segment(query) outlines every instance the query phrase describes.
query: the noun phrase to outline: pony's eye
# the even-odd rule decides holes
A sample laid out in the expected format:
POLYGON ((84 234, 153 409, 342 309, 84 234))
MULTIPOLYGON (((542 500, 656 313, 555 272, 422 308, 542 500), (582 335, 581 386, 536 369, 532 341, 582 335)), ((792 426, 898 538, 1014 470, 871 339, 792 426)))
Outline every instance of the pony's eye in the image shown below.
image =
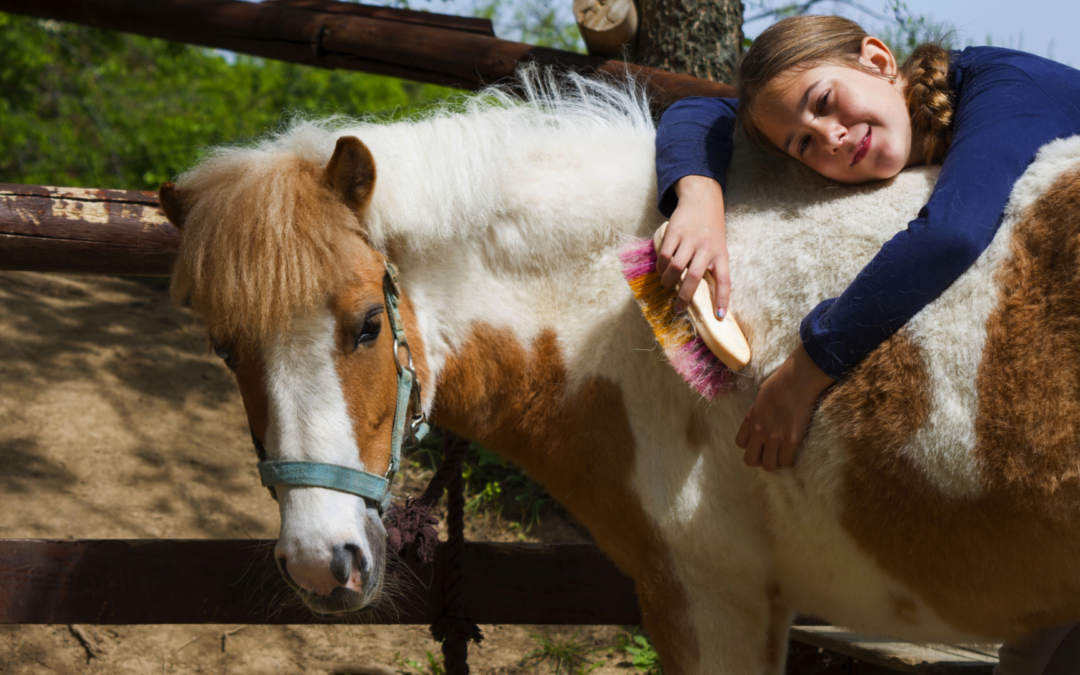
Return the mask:
POLYGON ((360 327, 357 333, 354 348, 358 348, 363 344, 372 342, 377 339, 381 330, 381 317, 383 309, 379 307, 368 312, 364 318, 360 327))
POLYGON ((226 366, 231 370, 235 370, 237 364, 234 358, 223 346, 216 342, 211 343, 215 354, 224 361, 226 366))

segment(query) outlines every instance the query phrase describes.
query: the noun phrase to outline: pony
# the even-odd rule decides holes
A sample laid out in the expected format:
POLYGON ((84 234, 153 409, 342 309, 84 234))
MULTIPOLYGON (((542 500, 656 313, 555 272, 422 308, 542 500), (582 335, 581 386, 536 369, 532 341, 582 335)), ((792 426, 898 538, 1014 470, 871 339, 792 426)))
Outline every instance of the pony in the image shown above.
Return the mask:
MULTIPOLYGON (((435 422, 485 445, 525 469, 588 528, 598 545, 634 581, 645 624, 668 673, 782 673, 789 626, 796 610, 865 632, 936 643, 1010 640, 1080 614, 1080 138, 1046 146, 1016 186, 994 242, 970 270, 824 395, 793 468, 768 473, 744 466, 733 437, 758 387, 796 345, 799 321, 817 302, 840 293, 866 261, 924 205, 937 176, 934 168, 909 169, 887 183, 842 187, 740 144, 729 176, 727 218, 732 284, 731 303, 755 354, 729 390, 710 402, 695 395, 668 365, 620 272, 619 246, 658 227, 653 160, 654 123, 642 88, 526 70, 523 101, 498 88, 415 119, 397 122, 301 121, 253 146, 218 149, 160 193, 162 208, 183 234, 171 290, 203 315, 216 350, 235 374, 254 436, 271 459, 318 461, 380 473, 388 467, 396 382, 394 345, 384 307, 388 260, 400 269, 401 315, 421 390, 420 406, 435 422)), ((330 488, 278 486, 281 532, 274 553, 287 580, 315 611, 354 611, 377 601, 384 574, 384 532, 375 503, 330 488)))

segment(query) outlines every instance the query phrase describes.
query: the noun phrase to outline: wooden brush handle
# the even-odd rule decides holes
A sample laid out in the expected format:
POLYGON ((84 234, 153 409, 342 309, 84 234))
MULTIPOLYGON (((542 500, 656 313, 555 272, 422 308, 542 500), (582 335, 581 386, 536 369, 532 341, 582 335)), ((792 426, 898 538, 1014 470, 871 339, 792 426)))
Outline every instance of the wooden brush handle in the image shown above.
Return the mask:
MULTIPOLYGON (((724 319, 717 319, 715 315, 715 282, 710 271, 706 270, 700 283, 695 291, 688 309, 690 319, 698 334, 716 357, 728 367, 737 371, 741 370, 750 362, 751 352, 748 344, 730 309, 724 319)), ((662 245, 668 222, 664 222, 653 236, 655 250, 659 253, 662 245)), ((686 270, 681 274, 685 278, 686 270)))

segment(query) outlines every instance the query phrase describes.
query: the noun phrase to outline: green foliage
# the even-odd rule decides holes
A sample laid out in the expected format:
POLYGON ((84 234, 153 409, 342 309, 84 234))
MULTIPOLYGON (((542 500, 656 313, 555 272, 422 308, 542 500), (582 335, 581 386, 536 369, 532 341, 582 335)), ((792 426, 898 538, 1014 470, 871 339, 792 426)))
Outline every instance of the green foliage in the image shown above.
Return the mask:
POLYGON ((570 638, 564 640, 557 637, 552 637, 546 629, 542 635, 530 634, 531 638, 538 643, 538 647, 527 654, 523 659, 523 663, 532 660, 547 664, 552 667, 554 675, 586 675, 598 666, 602 665, 603 661, 589 663, 588 656, 597 650, 590 649, 582 642, 578 641, 580 630, 576 631, 570 638))
POLYGON ((317 69, 85 27, 0 13, 0 166, 0 181, 152 190, 190 166, 207 146, 244 142, 272 130, 294 115, 403 115, 413 106, 450 93, 447 89, 361 73, 317 69))
POLYGON ((619 636, 619 641, 616 647, 616 651, 620 651, 630 656, 633 664, 636 669, 645 673, 660 675, 661 671, 661 664, 659 656, 648 638, 642 635, 631 633, 625 633, 619 636))
MULTIPOLYGON (((466 512, 470 517, 482 512, 500 514, 512 521, 520 522, 522 529, 527 530, 539 522, 544 514, 557 506, 543 486, 530 478, 520 469, 483 446, 473 443, 462 467, 466 498, 466 512)), ((409 452, 409 459, 416 468, 436 470, 442 462, 443 429, 435 427, 423 441, 409 452)))

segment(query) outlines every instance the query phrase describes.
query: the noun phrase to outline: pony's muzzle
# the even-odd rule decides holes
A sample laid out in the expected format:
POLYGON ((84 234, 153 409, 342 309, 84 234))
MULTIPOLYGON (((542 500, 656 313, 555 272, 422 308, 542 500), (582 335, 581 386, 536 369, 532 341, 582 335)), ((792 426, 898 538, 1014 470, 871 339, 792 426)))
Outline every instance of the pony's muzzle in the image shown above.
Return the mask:
POLYGON ((301 598, 309 608, 316 612, 326 614, 334 614, 361 610, 373 597, 377 597, 377 590, 373 585, 373 562, 363 555, 361 547, 355 544, 350 543, 338 545, 333 548, 328 567, 323 573, 332 578, 337 584, 327 584, 321 587, 306 588, 296 581, 290 572, 287 559, 281 555, 275 558, 278 568, 286 582, 301 598))

